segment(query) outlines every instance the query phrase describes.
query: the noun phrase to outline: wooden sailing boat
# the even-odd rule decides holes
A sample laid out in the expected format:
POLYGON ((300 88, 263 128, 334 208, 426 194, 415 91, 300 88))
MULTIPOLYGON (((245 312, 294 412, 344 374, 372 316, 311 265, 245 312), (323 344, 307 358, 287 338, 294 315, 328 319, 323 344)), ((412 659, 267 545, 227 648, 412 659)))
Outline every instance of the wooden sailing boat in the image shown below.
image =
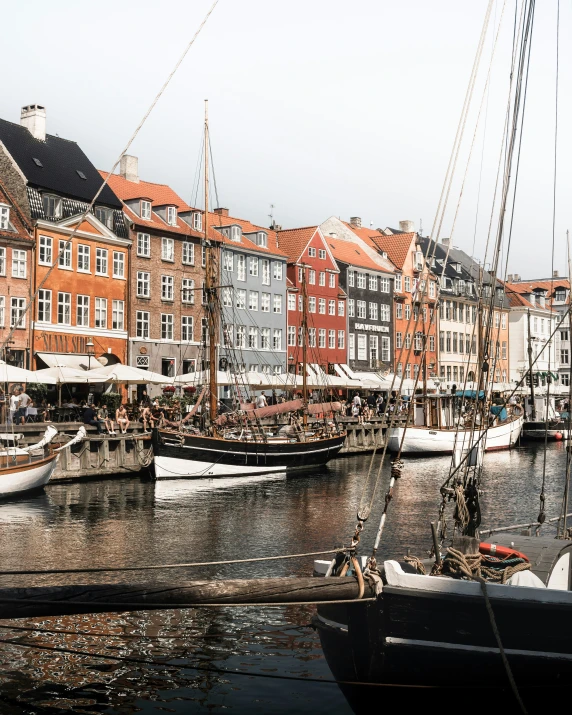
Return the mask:
POLYGON ((208 426, 202 433, 188 428, 182 422, 175 428, 155 429, 153 442, 155 478, 160 479, 186 478, 191 479, 236 476, 247 476, 278 472, 300 471, 322 466, 338 454, 344 443, 346 434, 335 421, 335 413, 341 410, 341 403, 334 402, 308 405, 307 368, 307 297, 304 289, 303 332, 303 383, 302 398, 257 409, 247 409, 245 404, 235 413, 218 415, 217 353, 217 340, 219 333, 218 269, 212 242, 209 236, 208 210, 209 200, 209 140, 207 104, 205 102, 204 153, 205 204, 204 225, 204 243, 206 250, 206 268, 205 285, 208 332, 209 377, 208 398, 208 426), (279 415, 290 415, 290 425, 267 427, 260 424, 261 419, 279 415), (314 415, 314 424, 308 425, 308 414, 314 415))

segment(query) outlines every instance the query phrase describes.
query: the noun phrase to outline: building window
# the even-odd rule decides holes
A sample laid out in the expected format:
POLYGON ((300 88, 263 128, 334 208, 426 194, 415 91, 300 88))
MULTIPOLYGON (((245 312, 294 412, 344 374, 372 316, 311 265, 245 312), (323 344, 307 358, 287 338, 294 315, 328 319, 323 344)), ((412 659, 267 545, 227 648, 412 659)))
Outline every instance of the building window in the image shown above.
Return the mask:
POLYGON ((190 241, 184 241, 182 245, 182 263, 186 265, 194 265, 195 249, 195 244, 190 241))
MULTIPOLYGON (((21 329, 25 329, 26 325, 25 317, 26 303, 24 298, 11 297, 11 318, 10 327, 21 329)), ((2 317, 2 323, 3 321, 3 315, 2 317)))
POLYGON ((335 316, 336 314, 336 301, 334 300, 329 300, 328 303, 328 314, 331 315, 335 316))
POLYGON ((503 341, 501 345, 501 359, 507 360, 507 342, 505 341, 503 341))
POLYGON ((249 260, 249 274, 252 276, 258 276, 259 270, 259 262, 257 257, 250 257, 249 260))
POLYGON ((97 207, 94 209, 94 213, 97 219, 104 225, 111 230, 113 230, 113 212, 111 209, 104 207, 97 207))
POLYGON ((348 299, 348 317, 354 317, 355 315, 355 303, 354 299, 348 299))
POLYGON ((348 287, 354 287, 355 283, 355 274, 353 270, 348 269, 348 287))
POLYGON ((274 294, 273 299, 273 312, 277 314, 281 314, 282 312, 282 295, 278 294, 274 294))
POLYGON ((89 327, 89 310, 90 300, 89 296, 85 295, 77 295, 76 325, 82 327, 89 327))
POLYGON ((81 244, 78 244, 77 249, 77 268, 78 272, 90 273, 90 246, 81 244))
POLYGON ((334 273, 330 273, 329 276, 329 287, 331 288, 335 288, 336 286, 336 276, 334 273))
POLYGON ((366 275, 363 273, 359 273, 358 271, 357 276, 357 288, 360 289, 365 289, 366 287, 366 275))
POLYGON ((296 295, 292 293, 288 293, 288 310, 291 311, 295 311, 296 309, 296 295))
POLYGON ((176 207, 172 206, 168 206, 167 209, 167 223, 171 226, 177 226, 177 211, 176 207))
POLYGON ((41 236, 39 238, 38 263, 42 265, 47 265, 51 266, 52 262, 52 250, 53 240, 51 237, 41 236))
POLYGON ((4 205, 0 205, 0 230, 9 230, 9 217, 10 211, 9 207, 4 205))
POLYGON ((241 231, 240 227, 234 225, 231 229, 231 240, 235 242, 240 242, 241 238, 241 231))
POLYGON ((401 303, 396 303, 396 319, 402 319, 403 315, 403 304, 401 303))
POLYGON ((308 299, 308 310, 311 314, 316 312, 316 298, 312 296, 308 299))
POLYGON ((408 276, 404 276, 404 284, 405 292, 411 292, 411 278, 408 276))
POLYGON ((165 237, 162 237, 162 249, 161 258, 165 261, 174 262, 174 239, 165 237))
POLYGON ((38 322, 51 323, 51 309, 52 291, 41 289, 38 292, 38 322))
POLYGON ((274 329, 273 332, 273 350, 278 351, 282 350, 281 344, 282 346, 282 330, 280 329, 274 329))
POLYGON ((248 309, 251 311, 258 311, 258 301, 259 295, 257 291, 250 291, 249 294, 249 298, 248 309))
POLYGON ((95 327, 100 328, 107 329, 107 298, 95 298, 95 327))
POLYGON ((61 268, 67 269, 71 269, 72 255, 72 249, 70 241, 60 240, 59 242, 58 265, 61 268))
POLYGON ((378 283, 378 277, 375 275, 369 275, 369 289, 372 290, 377 291, 378 283))
POLYGON ((405 338, 405 342, 404 344, 406 349, 409 349, 411 346, 411 333, 406 333, 405 338))
POLYGON ((318 347, 321 348, 325 348, 326 346, 326 329, 324 329, 320 328, 318 332, 318 347))
POLYGON ((506 313, 502 313, 501 316, 501 329, 506 330, 507 326, 507 315, 506 313))
MULTIPOLYGON (((319 298, 318 305, 318 311, 321 315, 326 313, 326 300, 323 298, 319 298)), ((315 312, 315 304, 316 299, 315 298, 311 299, 313 300, 314 310, 310 312, 315 312)))
POLYGON ((137 233, 137 255, 143 257, 150 257, 150 235, 145 233, 137 233))
POLYGON ((280 262, 274 262, 273 265, 273 278, 276 280, 282 280, 283 276, 283 264, 280 262))
POLYGON ((343 317, 345 314, 345 306, 344 301, 338 301, 338 315, 339 317, 343 317))
POLYGON ((223 253, 223 270, 231 272, 233 271, 233 253, 229 251, 225 250, 223 253))
POLYGON ((149 339, 149 331, 150 313, 146 311, 136 311, 136 337, 145 339, 149 339))
POLYGON ((193 316, 182 316, 181 321, 181 340, 185 342, 189 342, 193 341, 193 316))
POLYGON ((138 271, 137 274, 137 296, 146 298, 150 297, 150 273, 146 272, 138 271))
POLYGON ((174 318, 173 314, 161 314, 161 338, 164 340, 173 340, 173 334, 174 318))
POLYGON ((232 307, 232 289, 227 286, 222 289, 222 298, 223 306, 228 307, 232 307))
POLYGON ((124 301, 120 300, 112 300, 112 330, 124 330, 124 301))
POLYGON ((122 252, 113 251, 113 278, 125 278, 125 254, 122 252))
POLYGON ((379 280, 380 292, 385 293, 389 293, 390 291, 390 285, 389 278, 384 277, 380 277, 379 280))
POLYGON ((452 344, 451 333, 452 332, 448 331, 446 333, 446 352, 450 353, 452 348, 452 344))
POLYGON ((357 300, 357 317, 360 318, 365 319, 366 317, 366 301, 357 300))
POLYGON ((453 332, 452 335, 452 352, 457 354, 458 350, 458 336, 457 332, 453 332))
POLYGON ((443 352, 445 351, 445 335, 444 331, 440 331, 439 336, 439 341, 440 351, 443 352))
POLYGON ((270 261, 267 259, 261 259, 262 269, 262 285, 270 285, 270 261))
MULTIPOLYGON (((568 372, 566 373, 561 373, 560 375, 561 381, 561 385, 565 386, 569 386, 570 384, 570 373, 568 372)), ((506 381, 506 377, 503 377, 503 382, 504 381, 506 381)), ((507 373, 503 372, 503 376, 507 373)))
POLYGON ((250 326, 248 333, 248 348, 253 349, 258 349, 258 330, 255 326, 250 326))
POLYGON ((405 319, 408 320, 410 319, 411 315, 411 308, 410 304, 406 304, 405 307, 405 319))
POLYGON ((351 333, 348 334, 349 352, 349 359, 354 361, 355 357, 355 334, 351 333))
POLYGON ((67 325, 71 325, 71 293, 58 292, 58 316, 57 320, 58 324, 67 325))
POLYGON ((316 257, 316 248, 312 247, 309 247, 308 250, 308 256, 311 257, 316 257))
POLYGON ((369 306, 369 319, 377 321, 378 319, 378 304, 370 301, 369 306))
POLYGON ((342 350, 345 349, 345 331, 343 330, 338 330, 338 349, 342 350))
POLYGON ((394 286, 394 291, 397 292, 401 292, 402 290, 402 274, 397 274, 395 275, 394 286))
POLYGON ((237 254, 237 279, 241 281, 246 281, 246 258, 244 254, 237 254))
POLYGON ((194 279, 183 278, 182 280, 181 297, 182 303, 189 304, 194 304, 195 300, 194 296, 195 292, 194 287, 195 287, 195 283, 194 279))
POLYGON ((309 284, 314 285, 315 285, 316 279, 316 274, 315 270, 311 269, 309 271, 309 276, 308 280, 309 284))
POLYGON ((102 275, 107 276, 108 272, 108 253, 107 249, 96 248, 96 275, 102 275))
POLYGON ((246 309, 246 289, 236 289, 235 293, 236 299, 236 309, 246 309))
POLYGON ((569 350, 567 349, 562 348, 560 351, 560 362, 565 365, 569 364, 569 350))
POLYGON ((309 328, 308 331, 308 346, 312 348, 316 348, 316 328, 309 328))
POLYGON ((59 197, 52 195, 48 194, 44 194, 42 197, 44 211, 46 218, 53 218, 57 219, 61 217, 62 211, 62 201, 59 197))
POLYGON ((381 339, 381 360, 385 363, 389 363, 391 355, 390 352, 390 338, 382 336, 381 339))
POLYGON ((262 293, 261 296, 261 311, 264 312, 270 312, 270 308, 271 294, 267 293, 262 293))
POLYGON ((401 350, 403 342, 402 339, 402 332, 396 332, 396 348, 401 350))
POLYGON ((357 359, 363 361, 367 360, 367 336, 363 334, 357 334, 357 359))
POLYGON ((321 272, 323 271, 319 272, 319 285, 325 287, 326 280, 325 279, 325 272, 321 272))
POLYGON ((25 250, 20 250, 12 249, 12 277, 19 278, 26 278, 27 258, 27 254, 25 250))
POLYGON ((142 200, 140 203, 140 210, 141 218, 145 220, 151 220, 151 201, 142 200))
POLYGON ((336 347, 336 331, 332 329, 328 330, 328 348, 331 349, 335 349, 336 347))
POLYGON ((223 345, 226 347, 233 347, 234 326, 231 324, 223 324, 223 345))
POLYGON ((263 350, 270 350, 270 328, 260 328, 260 348, 263 350))
POLYGON ((324 260, 326 259, 326 250, 324 249, 319 249, 318 254, 319 259, 324 260))
POLYGON ((386 322, 390 322, 390 306, 385 304, 380 304, 380 320, 386 322))
POLYGON ((163 275, 161 278, 161 299, 165 301, 174 301, 174 280, 173 276, 167 276, 163 275))
POLYGON ((294 326, 288 326, 288 346, 293 347, 297 346, 296 345, 296 327, 294 326))

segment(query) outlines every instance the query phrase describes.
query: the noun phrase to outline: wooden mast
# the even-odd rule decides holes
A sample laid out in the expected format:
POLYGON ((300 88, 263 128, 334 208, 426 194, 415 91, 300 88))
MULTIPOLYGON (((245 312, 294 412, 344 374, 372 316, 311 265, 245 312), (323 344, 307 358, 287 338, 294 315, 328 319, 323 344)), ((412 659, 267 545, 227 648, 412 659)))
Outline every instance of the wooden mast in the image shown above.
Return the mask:
POLYGON ((216 314, 217 305, 214 294, 216 282, 215 265, 213 254, 213 247, 210 242, 208 234, 209 182, 209 162, 208 100, 205 100, 204 145, 204 188, 205 200, 204 223, 204 241, 206 253, 205 289, 207 300, 207 312, 209 347, 209 415, 212 426, 217 416, 217 406, 218 390, 217 379, 216 346, 217 325, 216 314))
POLYGON ((309 337, 308 330, 308 301, 306 281, 306 267, 302 264, 302 352, 302 376, 303 380, 302 393, 304 405, 303 423, 307 425, 307 411, 308 397, 307 374, 307 345, 309 337))
POLYGON ((531 326, 530 309, 528 309, 527 312, 528 346, 527 349, 528 354, 529 370, 529 374, 531 394, 532 406, 531 416, 533 421, 536 420, 536 416, 535 397, 534 389, 533 370, 532 345, 531 326))

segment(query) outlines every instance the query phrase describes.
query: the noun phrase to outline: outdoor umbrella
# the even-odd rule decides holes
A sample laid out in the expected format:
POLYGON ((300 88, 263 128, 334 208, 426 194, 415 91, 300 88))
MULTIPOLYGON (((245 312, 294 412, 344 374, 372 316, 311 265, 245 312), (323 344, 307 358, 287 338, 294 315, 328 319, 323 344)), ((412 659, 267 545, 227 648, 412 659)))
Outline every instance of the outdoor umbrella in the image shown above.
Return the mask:
POLYGON ((173 378, 157 373, 122 364, 115 364, 88 371, 86 374, 98 378, 102 378, 107 382, 134 384, 172 384, 173 378))
POLYGON ((51 376, 46 376, 40 375, 40 371, 32 371, 24 369, 1 362, 0 365, 0 383, 10 383, 14 382, 31 383, 56 384, 56 380, 51 376))

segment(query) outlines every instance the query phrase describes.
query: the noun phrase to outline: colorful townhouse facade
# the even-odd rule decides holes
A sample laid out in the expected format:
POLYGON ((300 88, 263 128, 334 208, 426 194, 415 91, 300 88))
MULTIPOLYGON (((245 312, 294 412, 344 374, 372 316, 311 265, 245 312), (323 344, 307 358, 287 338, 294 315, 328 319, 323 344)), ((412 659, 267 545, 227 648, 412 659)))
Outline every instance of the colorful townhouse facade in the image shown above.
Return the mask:
MULTIPOLYGON (((129 307, 127 327, 129 333, 127 357, 128 364, 171 377, 196 371, 204 366, 205 355, 202 348, 206 330, 202 287, 205 281, 204 212, 191 207, 167 185, 140 180, 137 157, 125 155, 121 160, 119 173, 109 177, 109 184, 122 203, 130 238, 129 307)), ((211 229, 208 235, 218 249, 219 236, 211 229)))
POLYGON ((209 221, 221 240, 221 340, 219 362, 219 369, 242 372, 283 374, 286 370, 286 312, 287 254, 281 250, 276 231, 253 224, 246 220, 230 216, 228 208, 217 208, 210 215, 209 221))
POLYGON ((393 289, 394 267, 389 260, 385 258, 360 238, 354 226, 346 223, 335 217, 329 217, 320 227, 323 234, 340 270, 339 279, 341 289, 347 294, 347 363, 352 371, 368 371, 389 372, 393 366, 394 347, 393 342, 394 325, 393 314, 393 289))
POLYGON ((33 228, 31 218, 21 209, 21 203, 26 207, 25 185, 21 177, 8 162, 2 162, 6 155, 0 153, 0 358, 9 364, 24 368, 29 365, 31 346, 30 318, 24 314, 25 306, 29 305, 31 285, 30 277, 33 266, 34 255, 33 228), (15 198, 19 196, 20 202, 15 198))
POLYGON ((280 248, 288 254, 287 282, 287 335, 288 371, 301 375, 302 365, 303 341, 307 340, 308 363, 315 365, 328 374, 335 374, 335 365, 347 363, 347 295, 340 285, 340 270, 329 246, 319 226, 277 231, 280 248), (304 294, 307 298, 308 331, 306 336, 303 330, 303 310, 304 294))
POLYGON ((130 242, 121 203, 108 186, 103 188, 91 212, 81 218, 103 182, 99 174, 77 143, 46 133, 46 109, 39 105, 22 107, 20 124, 0 120, 0 148, 4 162, 9 162, 21 175, 26 186, 25 200, 34 228, 34 266, 30 273, 30 292, 38 296, 26 317, 30 322, 31 367, 40 368, 48 366, 92 367, 94 359, 103 365, 126 361, 127 343, 128 262, 130 242))
POLYGON ((394 369, 397 375, 410 379, 425 380, 438 375, 437 317, 433 314, 437 306, 437 282, 435 276, 425 264, 424 255, 418 234, 414 231, 412 222, 406 221, 399 223, 402 230, 388 229, 375 231, 361 228, 362 237, 384 257, 389 259, 395 267, 393 296, 394 308, 394 342, 395 346, 394 369), (427 281, 425 285, 420 281, 427 281))

